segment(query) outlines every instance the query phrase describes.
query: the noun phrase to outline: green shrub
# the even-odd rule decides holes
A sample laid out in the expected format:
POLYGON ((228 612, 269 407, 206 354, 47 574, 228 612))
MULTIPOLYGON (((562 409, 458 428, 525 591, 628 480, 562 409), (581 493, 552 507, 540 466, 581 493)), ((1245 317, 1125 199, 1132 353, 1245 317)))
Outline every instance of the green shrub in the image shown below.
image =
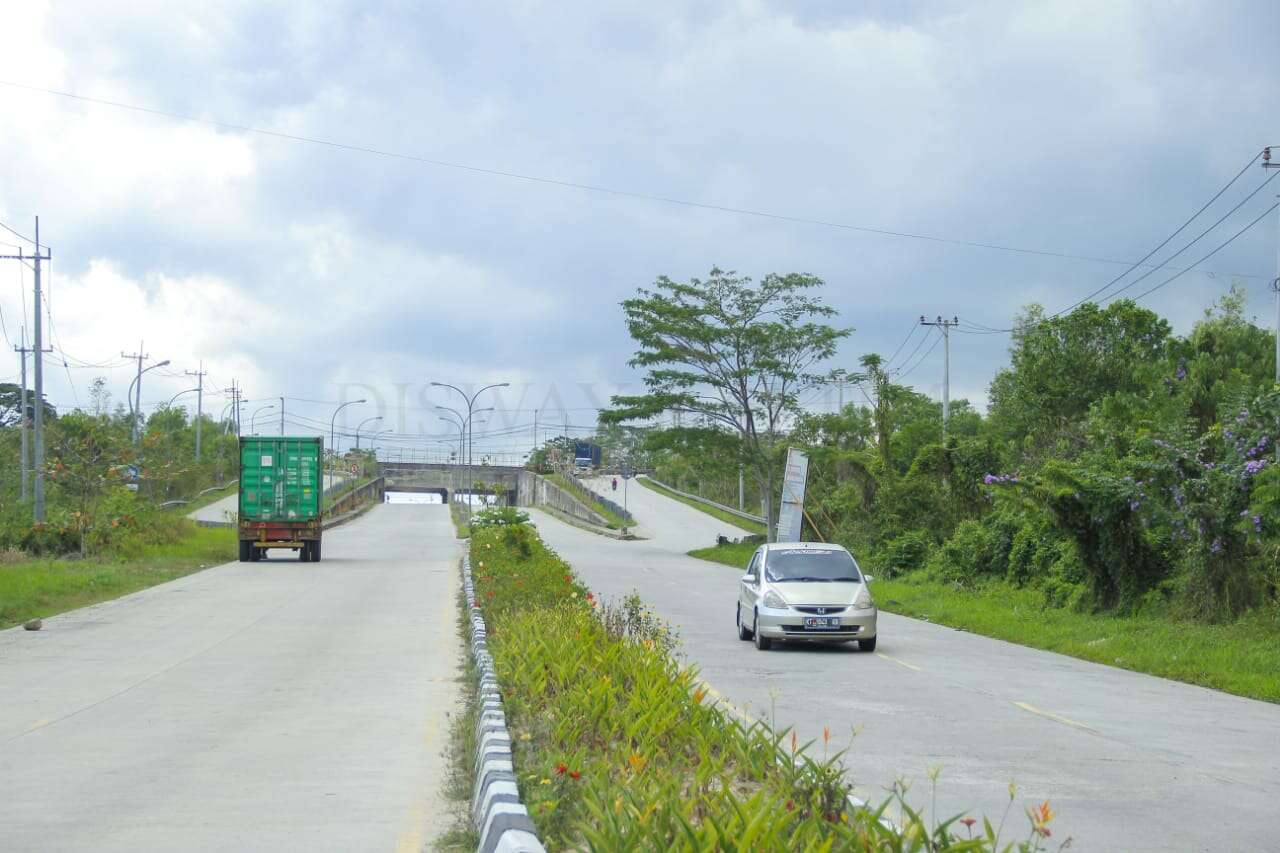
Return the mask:
POLYGON ((939 581, 965 585, 971 585, 981 577, 992 574, 994 570, 992 542, 987 528, 980 522, 969 520, 959 523, 953 536, 932 552, 926 564, 928 576, 939 581))
POLYGON ((922 531, 910 531, 889 541, 886 545, 880 561, 879 567, 887 578, 910 572, 923 567, 928 559, 931 544, 929 535, 922 531))

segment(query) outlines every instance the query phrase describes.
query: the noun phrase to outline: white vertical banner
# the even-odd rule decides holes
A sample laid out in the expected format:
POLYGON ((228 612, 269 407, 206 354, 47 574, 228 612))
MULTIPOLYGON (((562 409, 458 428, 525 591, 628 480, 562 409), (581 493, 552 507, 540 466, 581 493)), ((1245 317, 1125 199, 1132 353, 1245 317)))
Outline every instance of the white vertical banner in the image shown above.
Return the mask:
POLYGON ((794 448, 788 448, 787 460, 783 479, 782 494, 777 527, 777 542, 792 542, 799 541, 802 533, 803 506, 807 475, 808 460, 805 453, 794 448))

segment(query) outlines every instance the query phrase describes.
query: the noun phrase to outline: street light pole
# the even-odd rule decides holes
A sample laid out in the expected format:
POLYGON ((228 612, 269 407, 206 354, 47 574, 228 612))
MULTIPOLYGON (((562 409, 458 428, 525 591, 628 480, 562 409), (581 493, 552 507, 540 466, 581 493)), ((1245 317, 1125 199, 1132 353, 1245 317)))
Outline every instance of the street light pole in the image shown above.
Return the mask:
POLYGON ((133 430, 133 444, 137 444, 140 438, 141 431, 138 424, 138 420, 141 416, 141 378, 147 372, 171 364, 168 359, 146 368, 141 368, 141 357, 139 357, 139 369, 135 378, 131 384, 129 390, 132 402, 135 383, 137 404, 134 409, 133 430))
POLYGON ((368 401, 365 399, 358 399, 360 400, 349 401, 340 405, 336 408, 331 420, 331 440, 330 449, 336 459, 337 449, 335 441, 335 434, 334 430, 337 416, 340 411, 347 406, 355 404, 362 404, 368 401))
POLYGON ((367 423, 374 421, 380 421, 384 418, 381 416, 373 416, 368 418, 367 418, 359 423, 356 428, 355 435, 356 443, 355 448, 358 452, 360 448, 360 429, 367 423))
MULTIPOLYGON (((496 388, 509 386, 509 382, 496 383, 482 387, 472 395, 468 396, 461 388, 447 383, 431 382, 431 386, 449 388, 459 393, 467 403, 467 429, 469 436, 473 433, 471 426, 471 418, 475 401, 483 392, 496 388)), ((469 437, 467 445, 467 471, 468 481, 467 485, 468 495, 474 486, 472 470, 472 462, 473 440, 469 437)), ((468 512, 470 512, 470 497, 468 497, 468 512)))
POLYGON ((274 403, 262 407, 255 411, 251 417, 251 434, 256 435, 256 419, 257 415, 264 411, 274 408, 276 407, 274 403))

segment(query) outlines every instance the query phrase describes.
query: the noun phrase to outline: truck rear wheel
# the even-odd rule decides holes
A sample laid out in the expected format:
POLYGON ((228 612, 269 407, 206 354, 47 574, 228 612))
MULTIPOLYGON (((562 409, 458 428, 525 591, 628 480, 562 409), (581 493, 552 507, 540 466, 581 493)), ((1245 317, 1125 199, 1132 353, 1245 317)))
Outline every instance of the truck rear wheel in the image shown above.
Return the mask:
POLYGON ((250 552, 251 544, 246 540, 240 540, 238 544, 239 546, 239 562, 246 562, 251 559, 250 552))
POLYGON ((310 552, 312 562, 320 562, 321 558, 321 540, 315 540, 310 543, 311 547, 310 552))

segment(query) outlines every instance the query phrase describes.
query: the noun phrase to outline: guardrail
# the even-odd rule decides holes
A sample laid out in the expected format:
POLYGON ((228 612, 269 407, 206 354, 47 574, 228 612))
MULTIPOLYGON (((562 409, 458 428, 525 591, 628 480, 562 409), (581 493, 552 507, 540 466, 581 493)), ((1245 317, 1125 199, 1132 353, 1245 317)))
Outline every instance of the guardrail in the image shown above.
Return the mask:
POLYGON ((354 510, 369 500, 374 498, 381 499, 385 491, 385 478, 380 476, 355 487, 344 493, 325 509, 325 515, 329 517, 336 517, 341 516, 354 510))
POLYGON ((220 491, 224 490, 238 483, 238 479, 233 479, 224 485, 209 487, 198 492, 190 499, 177 499, 164 502, 158 505, 161 508, 166 508, 188 504, 211 492, 220 491))
POLYGON ((682 491, 659 481, 650 475, 646 475, 646 479, 658 486, 680 496, 708 505, 741 518, 763 524, 767 523, 764 516, 748 513, 692 493, 682 491))

